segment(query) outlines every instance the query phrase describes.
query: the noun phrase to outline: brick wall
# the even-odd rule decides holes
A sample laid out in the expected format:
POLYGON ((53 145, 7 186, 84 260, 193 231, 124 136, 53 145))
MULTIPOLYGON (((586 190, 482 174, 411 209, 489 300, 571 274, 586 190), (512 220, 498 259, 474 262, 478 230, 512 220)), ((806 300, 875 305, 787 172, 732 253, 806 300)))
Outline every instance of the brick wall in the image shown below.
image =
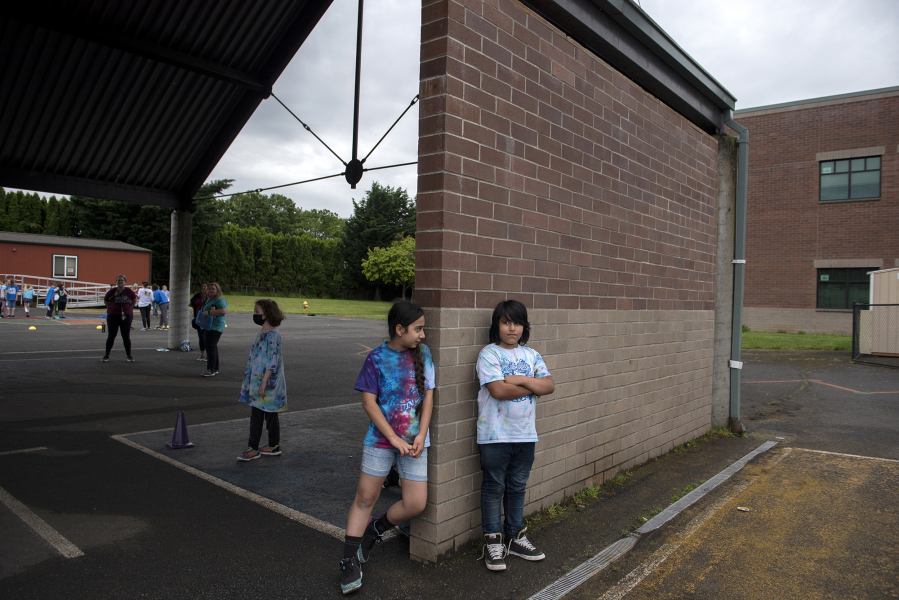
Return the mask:
POLYGON ((543 355, 557 383, 555 394, 539 400, 537 458, 528 488, 525 513, 531 513, 706 431, 710 418, 716 228, 717 142, 513 0, 423 1, 416 297, 427 309, 428 342, 434 353, 438 381, 429 460, 429 505, 413 526, 412 555, 432 561, 480 536, 479 486, 480 476, 475 430, 477 384, 473 363, 486 342, 490 315, 497 301, 516 297, 528 307, 534 328, 531 345, 543 355))
POLYGON ((816 259, 886 259, 891 263, 899 254, 899 158, 899 91, 767 110, 739 112, 735 119, 750 130, 749 184, 745 307, 805 309, 807 314, 792 313, 784 322, 805 323, 815 319, 816 295, 816 259), (882 146, 881 199, 836 203, 819 203, 819 164, 815 154, 882 146))

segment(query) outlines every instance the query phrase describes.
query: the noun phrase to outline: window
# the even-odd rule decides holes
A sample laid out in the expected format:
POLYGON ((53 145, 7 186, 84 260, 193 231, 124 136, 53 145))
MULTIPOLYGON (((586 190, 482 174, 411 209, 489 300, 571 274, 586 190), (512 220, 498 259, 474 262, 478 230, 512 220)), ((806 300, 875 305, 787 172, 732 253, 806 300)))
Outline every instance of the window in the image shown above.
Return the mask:
POLYGON ((77 256, 57 255, 53 255, 53 278, 77 278, 77 256))
POLYGON ((855 158, 820 162, 820 201, 824 202, 855 199, 880 198, 881 156, 863 158, 855 158))
POLYGON ((869 302, 869 276, 870 268, 823 268, 817 270, 817 309, 851 309, 854 302, 869 302))

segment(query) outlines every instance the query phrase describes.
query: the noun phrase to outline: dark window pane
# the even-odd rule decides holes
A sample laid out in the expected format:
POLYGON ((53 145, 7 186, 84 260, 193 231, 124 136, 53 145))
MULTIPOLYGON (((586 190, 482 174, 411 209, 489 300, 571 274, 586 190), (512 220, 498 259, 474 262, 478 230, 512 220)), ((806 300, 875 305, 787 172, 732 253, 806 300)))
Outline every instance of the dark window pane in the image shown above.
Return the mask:
POLYGON ((833 174, 833 165, 834 167, 832 160, 827 162, 822 162, 821 167, 820 174, 833 174))
POLYGON ((846 269, 841 269, 830 268, 826 269, 818 269, 818 282, 845 282, 847 276, 846 269))
POLYGON ((881 158, 879 157, 866 158, 866 168, 869 170, 880 170, 881 158))
POLYGON ((851 174, 851 198, 876 198, 880 196, 880 171, 868 171, 866 172, 856 172, 851 174))
POLYGON ((877 269, 869 268, 861 268, 857 269, 848 269, 848 280, 855 282, 869 282, 869 277, 868 273, 877 269))
POLYGON ((65 265, 65 256, 54 256, 53 277, 60 277, 64 275, 65 271, 64 265, 65 265))
POLYGON ((835 162, 835 171, 838 173, 843 173, 848 172, 849 168, 849 160, 841 160, 835 162))
POLYGON ((851 162, 851 171, 865 171, 865 159, 853 159, 851 162))
POLYGON ((851 308, 853 302, 869 302, 870 288, 869 284, 865 283, 849 283, 849 289, 848 308, 851 308))
POLYGON ((848 199, 849 187, 849 174, 837 174, 833 175, 821 175, 821 201, 831 200, 848 199))
POLYGON ((846 283, 824 283, 819 281, 818 286, 818 299, 817 308, 828 308, 835 309, 846 308, 846 283))

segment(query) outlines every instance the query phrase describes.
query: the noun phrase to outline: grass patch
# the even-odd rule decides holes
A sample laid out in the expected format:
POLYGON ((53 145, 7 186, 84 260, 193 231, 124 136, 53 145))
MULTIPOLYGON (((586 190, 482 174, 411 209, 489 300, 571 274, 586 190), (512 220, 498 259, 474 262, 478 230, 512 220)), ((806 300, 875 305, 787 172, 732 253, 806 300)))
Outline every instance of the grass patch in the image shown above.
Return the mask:
MULTIPOLYGON (((286 298, 280 297, 273 297, 285 314, 303 314, 303 300, 309 303, 308 313, 318 315, 385 320, 393 302, 381 302, 346 300, 293 297, 286 298)), ((246 296, 231 294, 225 295, 230 311, 241 312, 252 312, 257 299, 264 298, 270 296, 258 295, 246 296)))
POLYGON ((826 350, 851 351, 851 336, 831 334, 808 334, 804 333, 794 334, 747 331, 743 333, 741 348, 746 349, 780 349, 803 350, 826 350))

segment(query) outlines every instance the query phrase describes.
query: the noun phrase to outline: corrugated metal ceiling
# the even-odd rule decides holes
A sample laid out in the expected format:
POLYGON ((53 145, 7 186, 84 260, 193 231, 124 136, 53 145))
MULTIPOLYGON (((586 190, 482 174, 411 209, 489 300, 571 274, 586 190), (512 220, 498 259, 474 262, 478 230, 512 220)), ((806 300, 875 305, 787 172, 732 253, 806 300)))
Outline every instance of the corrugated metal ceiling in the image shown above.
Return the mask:
POLYGON ((165 0, 122 2, 114 0, 59 1, 8 3, 0 11, 0 186, 82 195, 183 208, 199 188, 330 4, 331 0, 165 0))

